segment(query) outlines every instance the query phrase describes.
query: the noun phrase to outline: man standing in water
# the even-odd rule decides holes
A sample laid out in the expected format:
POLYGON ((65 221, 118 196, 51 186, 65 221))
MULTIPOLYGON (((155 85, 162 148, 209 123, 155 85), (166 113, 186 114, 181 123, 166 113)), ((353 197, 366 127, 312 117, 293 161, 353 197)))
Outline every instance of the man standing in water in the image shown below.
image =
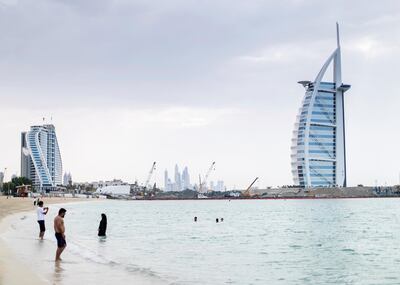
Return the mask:
POLYGON ((54 224, 55 236, 57 240, 57 249, 56 254, 55 261, 61 261, 60 255, 66 247, 65 232, 64 220, 63 219, 65 215, 67 209, 61 208, 58 213, 54 220, 54 224))
POLYGON ((40 229, 39 238, 42 241, 45 233, 45 216, 48 212, 48 207, 43 207, 43 201, 39 201, 38 203, 37 214, 37 220, 39 224, 40 229))

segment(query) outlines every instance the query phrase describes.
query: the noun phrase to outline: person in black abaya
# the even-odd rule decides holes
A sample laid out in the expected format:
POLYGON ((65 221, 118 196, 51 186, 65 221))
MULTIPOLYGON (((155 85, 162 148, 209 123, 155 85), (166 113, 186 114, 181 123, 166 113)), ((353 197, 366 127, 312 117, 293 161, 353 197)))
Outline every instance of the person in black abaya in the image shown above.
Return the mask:
POLYGON ((104 237, 106 236, 107 222, 107 218, 105 214, 103 212, 101 215, 102 218, 99 225, 98 232, 98 236, 100 237, 104 237))

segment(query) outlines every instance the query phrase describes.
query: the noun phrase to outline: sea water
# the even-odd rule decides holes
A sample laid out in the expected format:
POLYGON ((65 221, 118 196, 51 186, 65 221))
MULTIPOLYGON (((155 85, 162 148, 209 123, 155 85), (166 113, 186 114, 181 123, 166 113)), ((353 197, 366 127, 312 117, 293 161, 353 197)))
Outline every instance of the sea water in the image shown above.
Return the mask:
POLYGON ((27 266, 51 284, 253 284, 400 284, 400 199, 334 199, 330 200, 244 200, 150 201, 103 201, 62 205, 67 209, 65 220, 67 245, 61 264, 53 263, 56 244, 52 227, 52 221, 60 206, 52 205, 46 221, 47 231, 43 243, 37 239, 38 227, 34 213, 14 216, 6 233, 2 236, 22 261, 23 266, 27 266), (97 238, 97 231, 102 212, 108 216, 107 238, 97 238))

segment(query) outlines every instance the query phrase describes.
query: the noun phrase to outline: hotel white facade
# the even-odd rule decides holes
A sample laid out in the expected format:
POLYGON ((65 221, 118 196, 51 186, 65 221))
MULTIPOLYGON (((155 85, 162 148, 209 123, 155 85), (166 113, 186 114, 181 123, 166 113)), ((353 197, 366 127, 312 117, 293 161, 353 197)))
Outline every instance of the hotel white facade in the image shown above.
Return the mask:
POLYGON ((346 187, 346 160, 345 137, 344 104, 344 92, 350 88, 350 85, 343 84, 342 80, 341 65, 341 53, 339 35, 339 28, 337 24, 337 47, 330 57, 326 61, 319 72, 314 81, 300 81, 306 90, 301 107, 297 116, 292 142, 291 155, 294 184, 303 187, 331 187, 335 186, 346 187), (328 69, 332 64, 333 76, 331 82, 323 81, 328 69))
POLYGON ((47 125, 32 126, 30 131, 21 133, 21 175, 32 180, 34 186, 38 191, 45 192, 56 190, 58 185, 62 185, 62 161, 54 125, 49 124, 47 125))

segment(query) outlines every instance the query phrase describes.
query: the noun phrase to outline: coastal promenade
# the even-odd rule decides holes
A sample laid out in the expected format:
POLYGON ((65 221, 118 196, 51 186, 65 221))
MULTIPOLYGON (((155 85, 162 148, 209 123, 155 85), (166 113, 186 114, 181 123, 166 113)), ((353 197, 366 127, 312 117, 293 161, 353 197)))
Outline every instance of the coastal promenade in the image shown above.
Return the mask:
MULTIPOLYGON (((30 198, 20 198, 12 197, 8 199, 6 196, 0 196, 0 285, 13 285, 28 284, 32 285, 43 284, 44 281, 38 276, 22 265, 20 261, 15 258, 11 250, 6 245, 1 235, 5 229, 6 225, 1 221, 7 216, 20 212, 31 211, 35 211, 35 206, 33 205, 34 199, 30 198)), ((43 199, 45 206, 53 204, 83 201, 87 201, 90 199, 72 198, 49 198, 45 197, 43 199)), ((48 225, 48 229, 52 226, 48 225)))

